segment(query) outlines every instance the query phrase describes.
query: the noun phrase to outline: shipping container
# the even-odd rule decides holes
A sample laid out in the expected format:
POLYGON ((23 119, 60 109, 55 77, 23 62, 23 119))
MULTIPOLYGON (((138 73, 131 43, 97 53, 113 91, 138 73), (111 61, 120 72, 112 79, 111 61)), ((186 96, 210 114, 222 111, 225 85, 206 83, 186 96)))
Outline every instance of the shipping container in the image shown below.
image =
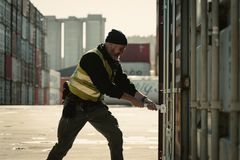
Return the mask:
POLYGON ((29 19, 29 11, 30 10, 29 6, 30 8, 29 3, 30 3, 29 0, 22 0, 22 15, 28 18, 26 19, 29 19))
POLYGON ((11 8, 11 30, 15 32, 16 32, 17 28, 17 11, 15 7, 13 5, 11 8))
POLYGON ((35 44, 36 38, 36 34, 35 33, 36 29, 34 25, 31 23, 30 24, 30 42, 31 44, 35 44))
POLYGON ((38 88, 38 103, 39 105, 43 105, 44 99, 44 90, 42 88, 38 88))
POLYGON ((27 87, 25 83, 22 83, 21 86, 21 102, 22 106, 24 103, 26 105, 28 101, 27 87))
POLYGON ((34 48, 32 44, 29 44, 28 47, 28 57, 27 55, 28 60, 27 58, 27 63, 32 64, 33 64, 33 63, 34 49, 32 48, 34 48))
POLYGON ((5 76, 5 55, 4 54, 0 54, 0 78, 4 78, 5 76))
POLYGON ((5 8, 6 4, 5 0, 0 0, 0 22, 1 24, 5 24, 5 12, 6 12, 5 10, 6 6, 5 8))
POLYGON ((122 63, 122 67, 123 71, 129 75, 134 75, 145 76, 150 75, 150 71, 151 67, 150 63, 140 62, 122 62, 121 65, 122 63))
POLYGON ((11 2, 12 6, 17 7, 17 1, 19 0, 11 0, 11 2))
POLYGON ((26 17, 22 16, 22 35, 23 39, 25 39, 29 40, 30 34, 30 27, 29 22, 26 17))
POLYGON ((20 82, 21 80, 21 61, 18 59, 14 57, 12 57, 12 81, 16 82, 20 82))
POLYGON ((34 83, 36 87, 41 87, 42 81, 41 83, 42 78, 40 77, 42 77, 41 73, 41 69, 39 68, 35 68, 34 71, 35 79, 34 83))
POLYGON ((44 88, 44 103, 42 104, 47 105, 49 104, 49 88, 44 88))
POLYGON ((17 37, 16 32, 12 32, 11 35, 12 33, 11 40, 11 52, 12 56, 16 56, 17 48, 17 37))
POLYGON ((12 17, 11 10, 11 4, 7 3, 6 2, 6 7, 5 14, 6 18, 5 16, 5 24, 9 29, 11 26, 11 15, 12 17))
MULTIPOLYGON (((129 76, 129 78, 134 85, 135 85, 136 89, 145 95, 149 98, 156 103, 158 103, 158 77, 154 76, 129 76)), ((104 98, 104 102, 108 104, 129 104, 129 102, 127 101, 114 98, 112 98, 110 97, 105 95, 104 98)))
POLYGON ((17 11, 17 31, 16 29, 17 34, 21 35, 22 33, 22 16, 20 11, 17 11))
POLYGON ((21 83, 17 82, 13 82, 12 80, 11 85, 11 104, 16 105, 20 104, 21 102, 21 83))
POLYGON ((16 38, 16 57, 20 58, 22 53, 21 54, 22 48, 21 50, 22 46, 22 40, 21 35, 17 35, 16 38))
POLYGON ((4 0, 6 1, 10 4, 12 4, 12 0, 4 0))
POLYGON ((0 104, 5 104, 5 79, 4 78, 0 78, 0 104))
POLYGON ((34 5, 30 2, 29 6, 31 7, 29 7, 30 9, 29 13, 30 11, 30 22, 33 24, 37 23, 36 22, 36 9, 34 5))
POLYGON ((22 13, 20 12, 22 12, 23 5, 22 7, 23 3, 22 0, 17 0, 17 8, 18 12, 22 13))
POLYGON ((11 33, 10 28, 7 28, 6 26, 5 33, 5 52, 6 54, 10 54, 11 52, 11 33))
POLYGON ((35 98, 34 94, 34 90, 32 85, 30 85, 27 87, 28 89, 27 95, 28 99, 28 104, 30 105, 34 104, 34 96, 35 98))
POLYGON ((2 24, 0 24, 0 53, 3 53, 1 54, 5 53, 5 26, 2 24))
POLYGON ((50 69, 49 74, 50 82, 49 87, 52 88, 60 89, 60 81, 61 77, 60 76, 60 72, 58 72, 54 70, 50 69))
POLYGON ((132 43, 128 44, 124 52, 125 53, 121 55, 120 60, 120 61, 125 62, 145 62, 149 63, 150 61, 150 45, 149 43, 133 44, 134 43, 130 44, 132 43))
POLYGON ((49 71, 45 70, 41 70, 42 74, 42 85, 41 83, 42 88, 48 88, 49 86, 49 71))
POLYGON ((34 54, 35 58, 35 66, 37 67, 41 67, 41 51, 39 49, 35 49, 35 56, 34 54))
POLYGON ((8 80, 12 80, 12 57, 9 55, 5 55, 5 78, 8 80))
POLYGON ((49 88, 49 104, 51 105, 55 105, 60 104, 60 89, 53 88, 49 88))
POLYGON ((38 105, 39 103, 39 88, 37 87, 32 88, 34 89, 34 99, 33 103, 34 105, 38 105))
POLYGON ((21 82, 24 83, 26 82, 26 66, 25 62, 21 61, 21 71, 20 69, 21 75, 21 82))
POLYGON ((11 81, 9 80, 5 80, 5 104, 11 104, 11 81))

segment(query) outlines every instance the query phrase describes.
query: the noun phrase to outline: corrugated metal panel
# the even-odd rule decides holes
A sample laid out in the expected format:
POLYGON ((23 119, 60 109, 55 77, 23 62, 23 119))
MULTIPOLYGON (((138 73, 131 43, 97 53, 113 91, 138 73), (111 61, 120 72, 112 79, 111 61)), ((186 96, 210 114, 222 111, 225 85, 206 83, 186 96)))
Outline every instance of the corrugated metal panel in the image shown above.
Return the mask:
POLYGON ((21 61, 17 59, 14 57, 12 57, 12 80, 15 82, 20 82, 21 80, 21 61))
POLYGON ((22 4, 23 6, 22 0, 17 0, 17 8, 20 13, 21 13, 22 9, 22 4))
POLYGON ((30 22, 33 24, 37 23, 36 22, 36 9, 32 3, 30 2, 29 6, 30 4, 30 22))
POLYGON ((5 79, 1 78, 0 79, 0 104, 5 104, 5 79))
POLYGON ((30 43, 33 44, 35 43, 35 39, 36 39, 35 35, 35 31, 36 29, 34 25, 30 23, 30 43))
POLYGON ((2 24, 0 24, 0 53, 5 53, 5 26, 2 24))
POLYGON ((29 6, 30 8, 29 4, 29 0, 22 0, 22 13, 25 17, 29 18, 29 6))
POLYGON ((41 43, 41 34, 42 34, 40 30, 40 29, 37 28, 36 31, 36 47, 37 49, 41 49, 42 44, 41 43))
POLYGON ((142 44, 128 44, 125 51, 124 50, 124 54, 121 55, 120 60, 123 62, 148 62, 149 64, 150 60, 150 44, 148 43, 144 43, 142 44))
POLYGON ((11 26, 11 5, 8 3, 6 3, 6 9, 5 16, 6 14, 5 21, 5 25, 10 28, 11 26))
POLYGON ((12 80, 12 57, 9 55, 5 55, 5 76, 7 80, 12 80))
POLYGON ((38 92, 39 88, 38 87, 34 87, 34 100, 33 104, 37 105, 38 103, 39 105, 39 95, 38 97, 39 93, 39 90, 38 92))
POLYGON ((6 4, 5 0, 0 0, 0 23, 5 24, 5 8, 6 4))
POLYGON ((11 81, 7 80, 5 82, 5 104, 11 104, 11 81))
POLYGON ((4 54, 0 54, 0 77, 4 78, 5 76, 5 55, 4 54))
POLYGON ((129 75, 139 75, 143 76, 150 75, 150 63, 136 62, 125 62, 121 63, 122 65, 123 71, 129 75))
POLYGON ((42 86, 41 84, 42 88, 46 88, 49 87, 49 72, 45 70, 41 70, 42 74, 42 86))
POLYGON ((49 89, 49 104, 53 105, 53 104, 57 105, 55 104, 60 104, 60 89, 50 88, 49 89))
POLYGON ((12 32, 11 41, 11 52, 13 56, 16 56, 17 46, 17 37, 15 36, 17 36, 15 32, 12 32))
POLYGON ((41 73, 41 69, 39 68, 35 68, 35 73, 34 71, 35 75, 35 86, 40 87, 41 87, 42 82, 41 84, 42 77, 41 79, 42 76, 41 73))
POLYGON ((49 87, 52 88, 60 89, 60 72, 58 72, 54 70, 50 70, 49 73, 50 82, 49 87))
POLYGON ((17 11, 15 7, 13 5, 11 8, 11 27, 12 31, 16 32, 17 22, 16 24, 17 20, 17 11))
POLYGON ((36 67, 41 67, 41 53, 39 49, 36 49, 35 52, 35 63, 36 67))
POLYGON ((21 35, 22 33, 22 16, 20 11, 17 11, 17 28, 16 32, 21 35))
POLYGON ((29 34, 30 31, 30 27, 29 22, 26 17, 22 17, 22 35, 23 39, 28 39, 29 41, 30 34, 29 36, 30 32, 29 34))
POLYGON ((34 86, 30 85, 28 87, 28 93, 27 91, 28 95, 27 94, 28 98, 28 104, 31 104, 29 105, 34 104, 34 92, 33 87, 34 86))
POLYGON ((49 88, 44 88, 44 105, 48 105, 49 103, 49 88))
POLYGON ((27 104, 28 99, 27 88, 26 84, 22 83, 21 88, 21 104, 27 104))
POLYGON ((39 105, 43 105, 43 102, 44 98, 43 100, 44 94, 43 96, 44 93, 42 88, 39 88, 38 91, 38 103, 39 105))
POLYGON ((21 48, 21 44, 22 40, 21 35, 17 35, 16 38, 17 36, 16 41, 16 57, 21 57, 21 50, 22 52, 21 48))
POLYGON ((5 50, 6 54, 10 54, 11 52, 11 32, 9 28, 6 28, 5 31, 5 50))

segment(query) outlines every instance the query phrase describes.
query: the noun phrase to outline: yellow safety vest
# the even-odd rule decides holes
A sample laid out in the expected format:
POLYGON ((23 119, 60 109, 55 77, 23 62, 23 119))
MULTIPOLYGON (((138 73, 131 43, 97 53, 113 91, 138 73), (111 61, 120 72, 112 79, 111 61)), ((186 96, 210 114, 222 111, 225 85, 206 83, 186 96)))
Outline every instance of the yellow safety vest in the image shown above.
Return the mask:
MULTIPOLYGON (((95 87, 88 74, 81 68, 79 64, 78 63, 77 67, 74 72, 70 78, 68 85, 71 92, 79 97, 84 100, 94 101, 98 101, 103 99, 103 94, 95 87)), ((110 79, 113 81, 113 72, 110 66, 107 61, 108 60, 105 60, 101 52, 96 48, 87 52, 87 53, 91 52, 95 53, 99 56, 102 61, 110 79)), ((97 67, 96 70, 97 72, 97 67)))

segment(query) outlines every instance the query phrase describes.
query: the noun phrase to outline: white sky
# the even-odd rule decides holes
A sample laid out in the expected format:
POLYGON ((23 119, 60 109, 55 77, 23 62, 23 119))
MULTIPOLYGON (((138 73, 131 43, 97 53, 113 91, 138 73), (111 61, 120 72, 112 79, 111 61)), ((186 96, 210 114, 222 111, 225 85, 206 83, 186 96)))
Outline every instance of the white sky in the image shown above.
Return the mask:
POLYGON ((120 30, 128 36, 138 35, 142 36, 155 35, 156 33, 156 0, 30 0, 38 9, 44 15, 54 15, 58 18, 66 18, 69 16, 83 17, 87 17, 87 14, 102 14, 102 16, 106 18, 105 29, 105 35, 113 28, 120 30))

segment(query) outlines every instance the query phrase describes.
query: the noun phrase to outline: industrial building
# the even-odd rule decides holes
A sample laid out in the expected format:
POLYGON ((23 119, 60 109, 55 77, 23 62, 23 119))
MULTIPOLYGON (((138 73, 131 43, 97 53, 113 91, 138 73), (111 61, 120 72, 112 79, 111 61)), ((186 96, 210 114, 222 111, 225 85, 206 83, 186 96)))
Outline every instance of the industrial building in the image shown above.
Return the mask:
POLYGON ((46 16, 46 20, 47 34, 45 44, 47 53, 50 55, 50 63, 51 61, 50 68, 53 69, 58 70, 63 68, 70 67, 74 64, 77 64, 79 59, 86 49, 87 50, 96 47, 100 43, 104 41, 105 31, 105 23, 106 19, 102 17, 102 15, 90 15, 85 18, 69 17, 65 19, 57 19, 53 16, 46 16))

